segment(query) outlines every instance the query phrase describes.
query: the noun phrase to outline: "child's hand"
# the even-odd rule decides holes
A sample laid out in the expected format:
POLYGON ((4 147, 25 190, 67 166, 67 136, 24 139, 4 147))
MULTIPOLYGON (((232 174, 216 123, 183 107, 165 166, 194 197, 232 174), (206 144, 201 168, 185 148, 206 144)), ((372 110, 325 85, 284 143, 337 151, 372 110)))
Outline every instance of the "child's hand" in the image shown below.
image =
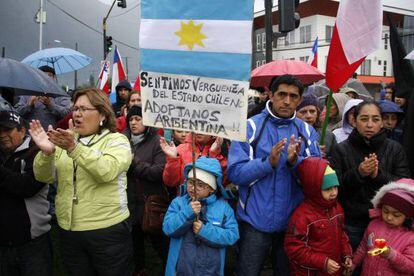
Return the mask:
POLYGON ((192 201, 191 200, 190 205, 194 213, 197 215, 200 213, 201 209, 201 203, 198 201, 192 201))
POLYGON ((198 234, 200 231, 203 225, 203 223, 199 220, 195 221, 193 223, 193 232, 196 234, 198 234))
POLYGON ((337 272, 340 268, 339 264, 333 260, 332 259, 328 259, 327 266, 326 266, 327 268, 326 269, 328 274, 333 274, 337 272))
POLYGON ((351 269, 352 267, 352 259, 350 258, 345 258, 344 266, 347 271, 351 269))
POLYGON ((388 258, 390 253, 390 247, 386 247, 388 248, 383 252, 379 255, 384 258, 388 258))

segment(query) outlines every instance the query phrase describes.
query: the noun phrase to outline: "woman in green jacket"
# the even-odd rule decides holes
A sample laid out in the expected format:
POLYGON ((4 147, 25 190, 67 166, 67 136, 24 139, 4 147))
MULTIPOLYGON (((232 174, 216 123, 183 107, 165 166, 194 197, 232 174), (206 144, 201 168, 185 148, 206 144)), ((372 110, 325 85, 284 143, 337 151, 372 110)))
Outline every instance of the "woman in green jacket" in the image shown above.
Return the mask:
POLYGON ((107 96, 101 91, 96 89, 86 89, 77 92, 74 97, 73 114, 73 120, 69 121, 69 130, 58 129, 54 130, 50 125, 46 133, 38 121, 33 120, 30 124, 30 133, 34 141, 41 150, 34 160, 34 172, 36 180, 52 184, 57 177, 58 187, 56 201, 56 214, 60 230, 61 243, 63 260, 71 276, 72 275, 130 275, 132 271, 132 243, 128 221, 129 213, 127 203, 126 188, 127 184, 126 173, 130 165, 132 156, 129 141, 125 136, 116 132, 116 119, 107 96))

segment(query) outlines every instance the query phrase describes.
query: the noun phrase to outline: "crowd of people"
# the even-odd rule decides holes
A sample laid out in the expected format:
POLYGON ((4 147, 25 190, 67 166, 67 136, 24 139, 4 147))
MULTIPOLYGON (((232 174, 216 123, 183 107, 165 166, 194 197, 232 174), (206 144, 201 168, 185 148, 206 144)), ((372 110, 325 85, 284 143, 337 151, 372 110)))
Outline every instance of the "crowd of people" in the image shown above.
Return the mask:
MULTIPOLYGON (((358 91, 346 87, 333 96, 325 142, 320 144, 322 124, 327 109, 294 76, 284 75, 273 79, 268 89, 263 89, 261 101, 250 106, 246 142, 230 141, 219 137, 176 130, 157 129, 143 125, 140 91, 134 91, 128 81, 118 83, 116 103, 111 104, 107 95, 94 87, 76 91, 71 99, 30 96, 19 97, 15 111, 0 111, 0 275, 53 275, 52 249, 50 235, 51 227, 56 227, 59 234, 59 250, 68 275, 153 275, 147 268, 146 239, 157 253, 165 275, 259 275, 270 259, 273 275, 378 275, 412 275, 414 268, 414 181, 409 170, 407 157, 401 144, 403 138, 405 101, 394 97, 395 89, 388 85, 379 101, 359 99, 358 91), (233 262, 228 261, 227 248, 231 248, 233 262)), ((53 68, 43 67, 43 71, 55 77, 53 68)))

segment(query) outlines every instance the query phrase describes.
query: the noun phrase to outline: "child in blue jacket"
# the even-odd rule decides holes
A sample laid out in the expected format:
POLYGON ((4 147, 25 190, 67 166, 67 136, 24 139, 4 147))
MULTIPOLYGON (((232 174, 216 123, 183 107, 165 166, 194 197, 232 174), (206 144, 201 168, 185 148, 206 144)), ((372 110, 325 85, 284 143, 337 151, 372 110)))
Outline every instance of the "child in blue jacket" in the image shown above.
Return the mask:
POLYGON ((195 163, 196 178, 193 177, 193 164, 188 164, 185 168, 186 181, 182 195, 174 199, 169 207, 164 219, 163 226, 164 233, 171 238, 166 271, 166 275, 224 275, 225 255, 225 248, 234 244, 239 238, 238 226, 232 209, 224 198, 226 194, 222 185, 222 171, 219 161, 213 158, 201 157, 195 163))

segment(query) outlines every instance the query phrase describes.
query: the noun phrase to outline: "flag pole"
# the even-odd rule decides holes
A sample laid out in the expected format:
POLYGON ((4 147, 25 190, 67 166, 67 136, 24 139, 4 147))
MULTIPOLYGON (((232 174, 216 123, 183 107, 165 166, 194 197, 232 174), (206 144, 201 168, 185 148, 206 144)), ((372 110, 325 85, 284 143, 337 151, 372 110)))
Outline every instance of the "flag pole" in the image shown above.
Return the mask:
MULTIPOLYGON (((196 169, 195 165, 196 157, 196 148, 195 137, 195 133, 193 132, 191 132, 192 140, 192 162, 193 178, 196 180, 196 169)), ((197 201, 197 192, 196 188, 197 182, 198 181, 194 181, 193 187, 194 197, 193 201, 197 201)), ((198 215, 197 215, 195 220, 198 221, 198 215)))
POLYGON ((322 130, 320 141, 320 145, 324 145, 326 134, 327 127, 329 122, 330 110, 330 108, 332 103, 332 99, 333 93, 331 89, 328 96, 328 99, 326 105, 326 110, 325 117, 323 125, 322 130))

